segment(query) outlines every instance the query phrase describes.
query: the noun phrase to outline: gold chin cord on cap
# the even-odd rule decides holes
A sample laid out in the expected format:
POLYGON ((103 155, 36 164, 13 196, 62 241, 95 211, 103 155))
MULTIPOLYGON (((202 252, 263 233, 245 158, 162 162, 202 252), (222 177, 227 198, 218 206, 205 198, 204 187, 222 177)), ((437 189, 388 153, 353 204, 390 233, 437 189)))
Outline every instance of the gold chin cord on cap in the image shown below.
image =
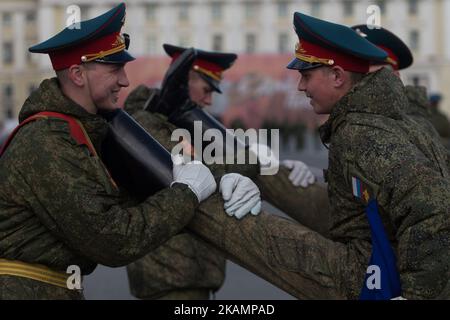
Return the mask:
POLYGON ((396 66, 398 65, 397 61, 396 61, 390 57, 387 57, 386 60, 388 63, 396 66))
POLYGON ((195 71, 200 72, 218 81, 221 81, 222 77, 222 73, 220 72, 213 72, 209 70, 199 67, 201 66, 195 65, 194 64, 193 68, 195 71))
POLYGON ((336 62, 333 59, 321 58, 306 54, 306 51, 301 47, 300 43, 297 43, 295 47, 295 55, 297 59, 307 62, 312 63, 318 63, 331 66, 336 62))
POLYGON ((112 48, 108 50, 97 52, 99 53, 86 54, 81 57, 81 61, 84 62, 89 62, 97 59, 106 57, 106 56, 114 54, 122 51, 126 49, 126 44, 125 39, 123 35, 117 35, 116 41, 112 44, 112 48))

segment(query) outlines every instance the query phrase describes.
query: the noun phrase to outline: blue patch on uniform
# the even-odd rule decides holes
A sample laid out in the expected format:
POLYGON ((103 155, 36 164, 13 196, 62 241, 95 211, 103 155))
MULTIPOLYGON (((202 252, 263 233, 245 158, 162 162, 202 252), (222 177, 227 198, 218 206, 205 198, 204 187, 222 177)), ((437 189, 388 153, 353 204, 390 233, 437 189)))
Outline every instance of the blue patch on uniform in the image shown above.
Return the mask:
POLYGON ((360 295, 360 300, 387 300, 401 296, 402 292, 400 278, 396 263, 396 257, 384 229, 379 212, 377 201, 371 198, 366 207, 366 213, 369 223, 371 231, 372 247, 372 254, 370 259, 368 271, 371 270, 374 272, 367 272, 360 295))

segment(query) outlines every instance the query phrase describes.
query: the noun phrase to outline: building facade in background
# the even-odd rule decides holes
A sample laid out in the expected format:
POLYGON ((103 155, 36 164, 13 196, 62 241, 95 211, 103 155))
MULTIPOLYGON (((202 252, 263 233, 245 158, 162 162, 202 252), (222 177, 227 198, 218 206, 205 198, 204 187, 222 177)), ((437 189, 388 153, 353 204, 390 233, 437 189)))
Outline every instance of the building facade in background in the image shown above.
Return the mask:
MULTIPOLYGON (((380 11, 381 25, 399 35, 412 49, 415 59, 413 66, 402 73, 404 82, 408 84, 419 84, 427 86, 430 92, 440 92, 444 95, 443 110, 450 116, 450 48, 450 0, 261 0, 257 1, 247 0, 127 0, 127 20, 123 31, 131 34, 130 51, 136 56, 163 55, 162 44, 166 42, 184 46, 193 46, 209 50, 228 51, 240 54, 271 54, 293 52, 296 38, 292 25, 293 11, 299 11, 334 22, 350 25, 365 23, 374 11, 366 12, 371 5, 377 5, 380 11)), ((0 120, 10 116, 16 117, 25 99, 41 80, 54 74, 48 56, 28 53, 27 48, 52 36, 64 27, 71 18, 70 6, 78 5, 80 9, 80 18, 84 20, 102 13, 115 5, 120 1, 100 0, 0 0, 0 120)))

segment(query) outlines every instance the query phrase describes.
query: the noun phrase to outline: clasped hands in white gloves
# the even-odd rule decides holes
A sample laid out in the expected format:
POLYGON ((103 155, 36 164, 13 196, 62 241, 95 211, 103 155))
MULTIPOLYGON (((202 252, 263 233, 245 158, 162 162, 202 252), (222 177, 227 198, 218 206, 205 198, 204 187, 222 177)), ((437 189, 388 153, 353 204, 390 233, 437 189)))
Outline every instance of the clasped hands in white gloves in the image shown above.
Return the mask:
MULTIPOLYGON (((254 182, 249 178, 236 173, 231 173, 223 175, 220 182, 220 191, 225 202, 224 207, 226 213, 239 219, 249 213, 256 215, 260 213, 261 207, 260 191, 254 182)), ((182 183, 187 185, 197 197, 200 203, 207 198, 215 191, 217 186, 213 176, 209 169, 199 161, 192 161, 185 164, 182 155, 176 155, 172 157, 173 165, 173 181, 171 185, 175 183, 182 183)))
POLYGON ((292 184, 297 187, 300 186, 305 188, 309 185, 313 184, 316 180, 314 175, 306 164, 300 161, 294 160, 285 160, 281 162, 283 166, 291 170, 289 177, 288 177, 292 184))
MULTIPOLYGON (((251 214, 256 215, 260 213, 261 209, 261 204, 260 191, 254 182, 249 178, 236 173, 231 173, 223 176, 220 182, 220 187, 219 189, 225 202, 224 207, 228 215, 235 216, 238 220, 250 212, 251 214)), ((306 187, 312 184, 317 180, 306 164, 300 161, 292 160, 285 160, 280 163, 292 171, 288 176, 292 184, 297 187, 299 186, 306 187)))
POLYGON ((230 173, 225 175, 221 178, 219 191, 220 191, 225 202, 224 205, 224 209, 229 216, 233 216, 240 219, 250 212, 253 215, 258 215, 261 210, 261 204, 260 191, 254 182, 249 178, 236 173, 230 173))

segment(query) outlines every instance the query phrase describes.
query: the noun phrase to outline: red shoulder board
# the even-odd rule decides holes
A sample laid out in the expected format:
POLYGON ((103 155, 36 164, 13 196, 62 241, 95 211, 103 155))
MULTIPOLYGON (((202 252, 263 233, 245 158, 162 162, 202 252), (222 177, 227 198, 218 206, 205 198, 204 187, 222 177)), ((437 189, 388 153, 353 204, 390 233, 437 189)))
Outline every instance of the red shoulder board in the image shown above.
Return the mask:
POLYGON ((1 148, 0 153, 0 158, 8 146, 19 129, 28 123, 37 119, 46 118, 51 117, 61 119, 67 121, 69 125, 71 135, 78 144, 82 144, 87 146, 91 154, 96 156, 97 154, 90 139, 79 120, 71 116, 65 114, 54 112, 40 112, 29 117, 23 121, 15 128, 1 148))

